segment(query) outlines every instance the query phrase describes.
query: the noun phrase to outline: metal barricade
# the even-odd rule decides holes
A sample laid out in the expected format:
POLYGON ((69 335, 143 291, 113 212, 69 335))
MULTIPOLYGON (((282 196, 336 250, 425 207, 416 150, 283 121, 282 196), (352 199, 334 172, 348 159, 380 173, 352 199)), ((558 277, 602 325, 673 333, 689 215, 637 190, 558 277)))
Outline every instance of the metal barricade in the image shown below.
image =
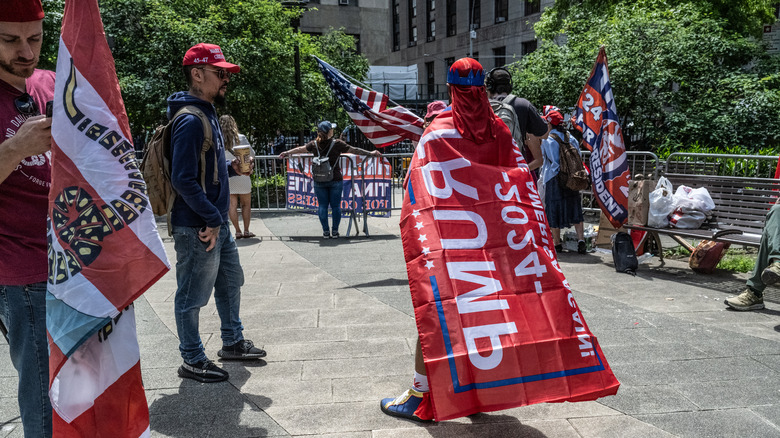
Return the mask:
POLYGON ((757 178, 773 178, 778 161, 778 156, 723 154, 712 154, 676 152, 669 155, 665 163, 665 173, 746 177, 757 178))
MULTIPOLYGON (((626 151, 630 175, 634 175, 641 174, 645 176, 651 175, 652 179, 657 179, 662 170, 659 158, 653 152, 639 151, 626 151)), ((592 213, 596 213, 600 212, 600 208, 592 190, 581 190, 583 211, 592 213)), ((581 151, 582 157, 586 164, 590 161, 591 151, 581 151)))
POLYGON ((391 154, 383 154, 383 157, 391 163, 392 174, 391 195, 391 209, 400 211, 405 191, 402 186, 408 170, 413 153, 393 153, 391 154))

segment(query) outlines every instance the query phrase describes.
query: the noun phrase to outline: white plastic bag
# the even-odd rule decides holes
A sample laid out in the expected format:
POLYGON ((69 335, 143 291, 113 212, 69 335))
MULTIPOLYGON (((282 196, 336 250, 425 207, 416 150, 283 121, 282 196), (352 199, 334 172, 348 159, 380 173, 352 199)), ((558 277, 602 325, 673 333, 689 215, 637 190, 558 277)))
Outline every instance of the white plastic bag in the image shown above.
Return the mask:
POLYGON ((662 176, 659 179, 655 189, 649 195, 648 227, 661 228, 667 227, 669 223, 668 216, 673 212, 675 207, 671 182, 666 178, 662 176))
POLYGON ((686 207, 679 207, 674 210, 669 219, 669 223, 671 227, 683 229, 699 229, 701 226, 707 218, 706 214, 700 210, 686 207))
POLYGON ((706 215, 715 208, 715 204, 706 188, 703 187, 695 189, 684 185, 680 185, 673 196, 675 203, 675 208, 683 208, 689 210, 697 210, 702 212, 706 215))

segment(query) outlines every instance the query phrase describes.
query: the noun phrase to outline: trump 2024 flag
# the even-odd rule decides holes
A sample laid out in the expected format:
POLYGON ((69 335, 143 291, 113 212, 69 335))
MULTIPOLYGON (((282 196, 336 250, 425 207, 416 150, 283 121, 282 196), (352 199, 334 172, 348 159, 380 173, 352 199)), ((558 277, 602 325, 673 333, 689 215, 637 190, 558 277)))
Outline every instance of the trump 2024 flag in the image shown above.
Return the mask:
POLYGON ((148 202, 145 184, 139 171, 113 61, 105 36, 96 0, 66 0, 58 57, 52 129, 52 180, 49 198, 49 274, 47 300, 47 325, 50 353, 50 398, 52 402, 54 437, 136 437, 149 435, 149 412, 141 379, 140 360, 132 302, 170 269, 148 202))
POLYGON ((613 93, 610 82, 605 48, 601 47, 590 76, 579 98, 573 118, 574 124, 583 134, 583 143, 591 151, 590 162, 590 170, 594 195, 597 199, 601 209, 615 228, 622 226, 628 219, 628 182, 630 174, 625 146, 613 93))
POLYGON ((430 386, 435 420, 441 420, 543 402, 583 401, 616 394, 619 384, 611 371, 595 337, 588 327, 557 261, 543 206, 527 165, 507 129, 499 130, 495 141, 479 144, 462 137, 454 126, 451 110, 440 114, 426 130, 411 161, 407 191, 401 214, 401 231, 414 310, 430 386))

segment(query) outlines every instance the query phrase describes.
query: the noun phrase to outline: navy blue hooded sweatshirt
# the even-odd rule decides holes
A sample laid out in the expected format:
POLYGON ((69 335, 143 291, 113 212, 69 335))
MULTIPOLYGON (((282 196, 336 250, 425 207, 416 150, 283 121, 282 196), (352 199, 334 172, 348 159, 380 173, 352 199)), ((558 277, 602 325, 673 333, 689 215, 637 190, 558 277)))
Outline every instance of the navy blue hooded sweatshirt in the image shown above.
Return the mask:
POLYGON ((177 226, 199 227, 207 226, 217 228, 228 221, 229 197, 229 167, 225 157, 223 138, 215 108, 212 104, 192 96, 187 92, 182 91, 172 95, 167 99, 168 105, 167 115, 169 120, 184 105, 193 105, 202 109, 210 121, 216 157, 216 164, 214 151, 210 150, 205 153, 206 163, 205 194, 200 184, 200 159, 203 140, 203 129, 200 119, 193 115, 185 115, 178 118, 173 126, 171 142, 172 166, 171 182, 177 196, 171 212, 171 224, 177 226), (218 166, 218 184, 213 183, 214 164, 218 166))

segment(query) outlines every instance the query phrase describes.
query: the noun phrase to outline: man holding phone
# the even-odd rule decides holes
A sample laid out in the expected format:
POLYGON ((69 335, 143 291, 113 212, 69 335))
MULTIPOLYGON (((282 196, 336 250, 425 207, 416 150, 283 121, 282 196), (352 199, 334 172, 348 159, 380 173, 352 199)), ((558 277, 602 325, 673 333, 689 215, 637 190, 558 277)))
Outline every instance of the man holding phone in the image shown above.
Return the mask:
POLYGON ((240 66, 226 62, 219 45, 200 43, 187 50, 182 64, 189 90, 175 93, 168 98, 168 115, 171 119, 181 108, 190 107, 202 112, 210 122, 212 147, 202 155, 201 149, 204 144, 204 128, 199 116, 192 114, 179 115, 172 123, 171 146, 172 161, 171 181, 177 196, 171 212, 172 234, 175 242, 177 287, 174 309, 183 364, 178 371, 179 376, 207 383, 227 380, 230 375, 207 358, 199 333, 199 310, 208 303, 213 289, 216 307, 221 321, 221 336, 223 345, 217 354, 223 359, 257 359, 266 356, 265 352, 243 337, 243 327, 239 316, 240 291, 244 278, 235 241, 230 231, 228 212, 229 208, 229 169, 238 174, 250 174, 241 172, 236 160, 228 167, 222 135, 214 103, 223 103, 230 76, 240 71, 240 66), (200 164, 201 155, 205 162, 200 164))
POLYGON ((49 378, 45 299, 48 275, 47 232, 48 195, 51 178, 50 146, 51 142, 51 120, 40 113, 54 93, 54 72, 37 69, 43 36, 42 21, 44 14, 40 0, 1 0, 0 5, 0 129, 4 135, 0 135, 0 324, 8 341, 11 360, 18 373, 18 400, 25 437, 50 437, 52 433, 52 416, 48 392, 49 378))

